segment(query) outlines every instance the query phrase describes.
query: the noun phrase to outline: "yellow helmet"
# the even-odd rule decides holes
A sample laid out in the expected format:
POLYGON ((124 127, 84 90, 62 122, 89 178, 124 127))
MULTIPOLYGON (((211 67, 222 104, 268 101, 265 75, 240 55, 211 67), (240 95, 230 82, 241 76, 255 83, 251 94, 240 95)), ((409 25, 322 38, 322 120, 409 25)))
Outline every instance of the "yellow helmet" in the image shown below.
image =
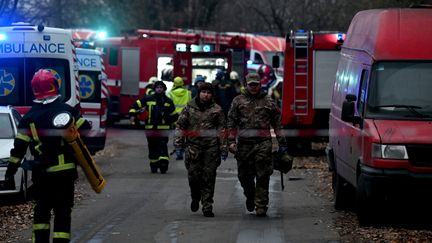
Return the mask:
POLYGON ((174 78, 174 87, 180 87, 184 86, 184 82, 182 78, 178 76, 174 78))

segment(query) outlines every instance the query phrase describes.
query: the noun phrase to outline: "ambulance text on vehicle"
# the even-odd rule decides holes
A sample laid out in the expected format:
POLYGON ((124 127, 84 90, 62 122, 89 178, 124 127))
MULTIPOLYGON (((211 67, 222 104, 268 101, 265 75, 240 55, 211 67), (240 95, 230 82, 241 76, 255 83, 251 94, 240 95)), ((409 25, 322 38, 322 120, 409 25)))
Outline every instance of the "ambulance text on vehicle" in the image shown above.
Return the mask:
POLYGON ((79 81, 81 109, 83 115, 92 125, 92 129, 86 139, 86 144, 90 152, 94 153, 105 148, 106 133, 107 105, 107 94, 106 77, 100 51, 93 49, 76 48, 78 64, 79 64, 79 75, 78 79, 79 81))
POLYGON ((63 29, 45 27, 41 25, 35 26, 23 23, 18 23, 5 27, 0 27, 0 105, 14 105, 21 114, 28 111, 33 102, 34 97, 31 89, 30 82, 34 74, 37 70, 42 68, 50 70, 54 75, 59 83, 61 97, 62 101, 74 107, 79 104, 79 98, 77 76, 77 66, 75 58, 75 49, 72 43, 71 32, 63 29))

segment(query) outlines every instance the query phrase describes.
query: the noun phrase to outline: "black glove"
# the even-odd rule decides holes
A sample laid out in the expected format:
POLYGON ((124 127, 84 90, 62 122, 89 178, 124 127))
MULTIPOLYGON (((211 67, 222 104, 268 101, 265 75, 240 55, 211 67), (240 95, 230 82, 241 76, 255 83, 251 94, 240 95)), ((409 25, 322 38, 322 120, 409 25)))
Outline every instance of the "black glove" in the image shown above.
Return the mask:
POLYGON ((285 145, 281 145, 280 147, 279 145, 278 153, 283 154, 288 152, 288 147, 285 145))
POLYGON ((228 151, 222 151, 221 154, 221 158, 223 161, 227 161, 226 160, 228 156, 228 151))
POLYGON ((176 152, 176 160, 183 160, 183 158, 184 150, 182 149, 176 149, 175 154, 176 152))

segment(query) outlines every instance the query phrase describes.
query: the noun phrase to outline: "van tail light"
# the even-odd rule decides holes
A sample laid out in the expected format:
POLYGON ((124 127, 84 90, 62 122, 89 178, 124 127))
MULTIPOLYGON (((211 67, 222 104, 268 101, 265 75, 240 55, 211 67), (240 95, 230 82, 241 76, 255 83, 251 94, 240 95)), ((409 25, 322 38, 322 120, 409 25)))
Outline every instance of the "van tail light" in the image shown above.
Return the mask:
POLYGON ((107 99, 105 98, 101 100, 101 104, 100 119, 100 128, 106 128, 107 114, 108 110, 107 112, 107 99))

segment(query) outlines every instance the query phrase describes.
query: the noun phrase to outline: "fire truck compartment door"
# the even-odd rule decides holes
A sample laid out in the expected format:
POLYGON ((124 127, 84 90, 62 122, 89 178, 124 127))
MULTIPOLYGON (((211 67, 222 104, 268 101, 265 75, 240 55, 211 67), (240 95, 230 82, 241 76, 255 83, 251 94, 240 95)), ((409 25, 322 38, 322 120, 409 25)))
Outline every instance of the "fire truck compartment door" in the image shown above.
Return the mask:
POLYGON ((336 73, 339 59, 339 51, 327 50, 321 50, 317 51, 314 51, 313 76, 313 109, 330 109, 331 103, 333 84, 335 80, 336 73))
POLYGON ((121 95, 139 95, 139 82, 140 52, 140 48, 122 48, 122 76, 121 95))

